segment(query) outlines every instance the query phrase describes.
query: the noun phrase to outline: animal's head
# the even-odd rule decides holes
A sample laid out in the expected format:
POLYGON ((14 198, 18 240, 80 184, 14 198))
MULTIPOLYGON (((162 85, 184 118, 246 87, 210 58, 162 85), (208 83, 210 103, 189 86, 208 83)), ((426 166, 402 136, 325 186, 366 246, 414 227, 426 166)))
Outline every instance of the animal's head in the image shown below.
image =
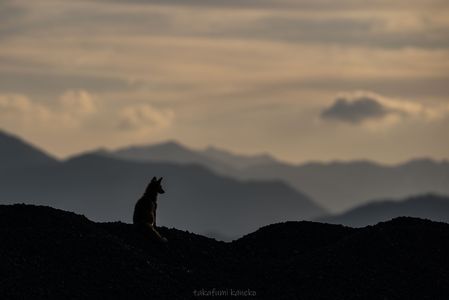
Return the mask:
POLYGON ((152 191, 158 193, 158 194, 162 194, 165 193, 161 185, 161 180, 162 182, 163 177, 156 179, 156 177, 153 177, 151 181, 148 185, 146 189, 146 193, 148 193, 152 191))

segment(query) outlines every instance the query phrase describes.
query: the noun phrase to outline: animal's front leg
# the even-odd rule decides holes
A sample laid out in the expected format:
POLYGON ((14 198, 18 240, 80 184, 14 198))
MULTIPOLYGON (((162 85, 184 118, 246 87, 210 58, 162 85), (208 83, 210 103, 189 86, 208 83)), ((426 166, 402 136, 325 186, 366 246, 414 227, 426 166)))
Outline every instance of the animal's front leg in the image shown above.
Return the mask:
POLYGON ((157 218, 156 217, 156 210, 155 208, 154 214, 153 225, 155 229, 157 227, 156 222, 157 218))

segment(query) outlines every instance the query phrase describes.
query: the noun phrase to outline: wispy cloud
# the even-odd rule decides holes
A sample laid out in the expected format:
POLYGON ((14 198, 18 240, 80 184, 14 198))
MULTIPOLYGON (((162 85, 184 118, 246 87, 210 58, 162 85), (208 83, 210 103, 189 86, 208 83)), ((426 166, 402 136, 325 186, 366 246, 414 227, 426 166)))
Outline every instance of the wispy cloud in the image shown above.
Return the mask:
POLYGON ((151 129, 165 128, 171 125, 174 119, 174 115, 173 111, 166 109, 157 109, 151 105, 147 104, 143 104, 141 105, 127 106, 123 108, 119 111, 119 122, 118 127, 123 130, 135 130, 139 131, 151 129))
POLYGON ((72 113, 78 115, 89 115, 95 113, 97 109, 92 96, 87 91, 81 90, 70 90, 65 92, 65 93, 61 95, 60 100, 62 107, 63 111, 72 113))
POLYGON ((82 90, 69 90, 64 93, 53 103, 44 104, 33 100, 27 96, 22 94, 4 94, 0 95, 0 126, 10 127, 14 127, 14 124, 18 126, 28 126, 48 128, 55 126, 55 124, 62 129, 67 127, 72 128, 82 126, 86 118, 90 117, 97 112, 94 97, 86 91, 82 90))

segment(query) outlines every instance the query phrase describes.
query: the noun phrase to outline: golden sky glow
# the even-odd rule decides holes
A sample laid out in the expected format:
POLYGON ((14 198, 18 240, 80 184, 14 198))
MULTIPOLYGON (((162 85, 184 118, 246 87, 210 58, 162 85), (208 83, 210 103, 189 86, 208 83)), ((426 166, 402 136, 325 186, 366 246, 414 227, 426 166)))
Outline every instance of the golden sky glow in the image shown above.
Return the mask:
POLYGON ((145 144, 174 139, 194 148, 212 145, 244 153, 270 152, 281 159, 296 162, 311 160, 364 159, 393 163, 417 157, 449 158, 449 6, 447 1, 427 0, 370 1, 350 0, 230 0, 136 0, 48 1, 0 0, 0 127, 26 138, 61 157, 99 147, 113 148, 130 144, 145 144))

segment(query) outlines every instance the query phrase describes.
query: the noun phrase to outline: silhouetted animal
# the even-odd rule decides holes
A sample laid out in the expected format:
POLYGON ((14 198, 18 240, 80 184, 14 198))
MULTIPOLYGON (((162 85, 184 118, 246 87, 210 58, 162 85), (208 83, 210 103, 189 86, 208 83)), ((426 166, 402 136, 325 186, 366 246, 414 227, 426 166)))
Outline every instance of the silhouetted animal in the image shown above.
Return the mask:
POLYGON ((155 238, 160 241, 165 242, 168 240, 161 236, 159 232, 156 229, 156 219, 157 199, 157 195, 165 193, 161 185, 162 177, 158 180, 154 177, 148 185, 143 196, 138 200, 135 206, 133 218, 133 222, 137 229, 145 234, 149 235, 151 238, 155 238))

